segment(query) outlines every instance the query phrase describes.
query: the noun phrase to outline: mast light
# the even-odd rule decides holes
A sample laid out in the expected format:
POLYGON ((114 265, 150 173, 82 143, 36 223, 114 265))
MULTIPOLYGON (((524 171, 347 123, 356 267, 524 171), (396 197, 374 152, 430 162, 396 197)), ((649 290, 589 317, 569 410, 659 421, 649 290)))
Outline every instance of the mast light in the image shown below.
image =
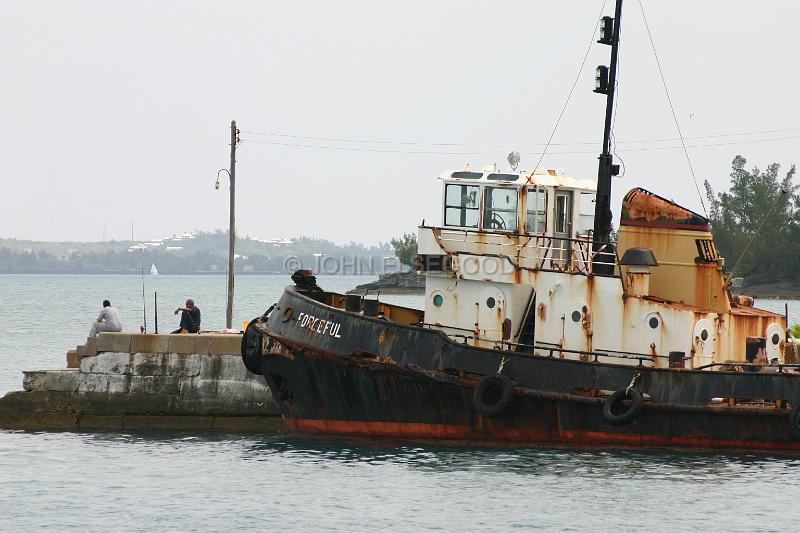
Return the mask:
POLYGON ((609 79, 608 74, 608 67, 602 65, 597 67, 596 71, 595 82, 595 87, 594 92, 602 94, 607 94, 608 92, 609 79))
POLYGON ((601 44, 609 45, 613 45, 613 35, 614 21, 613 17, 607 16, 601 17, 600 33, 600 37, 597 42, 601 44))

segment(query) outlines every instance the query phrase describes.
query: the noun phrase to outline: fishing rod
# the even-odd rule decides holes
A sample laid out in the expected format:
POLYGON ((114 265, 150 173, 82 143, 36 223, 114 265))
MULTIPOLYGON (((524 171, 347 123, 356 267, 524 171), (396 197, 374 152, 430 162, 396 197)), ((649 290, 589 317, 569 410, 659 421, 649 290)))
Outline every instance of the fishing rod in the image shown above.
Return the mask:
MULTIPOLYGON (((140 272, 141 276, 142 290, 143 312, 143 325, 139 328, 142 333, 147 333, 146 306, 145 290, 144 273, 144 256, 145 248, 143 245, 141 248, 141 270, 140 272)), ((133 218, 131 224, 131 240, 133 241, 134 234, 133 229, 133 218)))

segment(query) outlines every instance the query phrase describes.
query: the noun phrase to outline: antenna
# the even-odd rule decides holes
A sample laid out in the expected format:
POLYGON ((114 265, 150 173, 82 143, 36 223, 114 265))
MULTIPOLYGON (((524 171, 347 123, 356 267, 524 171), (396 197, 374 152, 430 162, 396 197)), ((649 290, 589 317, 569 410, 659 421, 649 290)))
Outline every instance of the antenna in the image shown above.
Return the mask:
POLYGON ((520 162, 521 157, 519 151, 513 151, 507 155, 507 160, 512 170, 516 170, 520 162))

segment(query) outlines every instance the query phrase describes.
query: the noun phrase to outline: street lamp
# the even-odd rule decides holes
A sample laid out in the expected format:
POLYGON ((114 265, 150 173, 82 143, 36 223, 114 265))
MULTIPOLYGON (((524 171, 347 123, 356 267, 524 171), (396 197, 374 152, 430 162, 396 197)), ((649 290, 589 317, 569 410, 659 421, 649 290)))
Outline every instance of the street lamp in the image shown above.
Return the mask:
POLYGON ((219 179, 222 172, 226 172, 229 178, 230 190, 229 229, 229 253, 227 287, 226 329, 232 329, 234 289, 234 267, 235 245, 235 152, 238 141, 238 135, 239 131, 236 127, 236 121, 231 121, 231 145, 230 170, 224 169, 219 169, 214 186, 218 191, 220 184, 219 179))
POLYGON ((235 244, 235 181, 234 174, 226 169, 219 169, 214 186, 218 190, 220 186, 219 175, 224 172, 229 176, 230 190, 230 209, 229 232, 229 249, 228 266, 227 289, 226 324, 226 329, 232 329, 232 323, 233 300, 234 290, 234 266, 235 244))

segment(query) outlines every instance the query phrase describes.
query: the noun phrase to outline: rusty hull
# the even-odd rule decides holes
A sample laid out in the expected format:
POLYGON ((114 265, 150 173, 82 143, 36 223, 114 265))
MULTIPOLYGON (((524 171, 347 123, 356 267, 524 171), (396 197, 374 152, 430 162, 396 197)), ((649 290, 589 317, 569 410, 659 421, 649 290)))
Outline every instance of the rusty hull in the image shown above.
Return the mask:
POLYGON ((713 398, 756 398, 800 406, 800 375, 663 369, 608 363, 614 358, 591 353, 585 361, 552 357, 458 344, 439 331, 382 321, 333 308, 288 288, 268 319, 255 327, 266 340, 259 367, 281 408, 290 432, 466 440, 499 444, 551 442, 584 445, 677 446, 785 450, 800 450, 800 442, 788 434, 788 409, 745 406, 729 407, 713 398), (586 395, 580 391, 596 390, 615 391, 632 383, 648 399, 643 414, 635 423, 622 427, 606 425, 601 412, 602 398, 586 395), (472 392, 482 376, 494 375, 500 368, 515 386, 516 401, 496 419, 480 416, 471 403, 472 392), (301 327, 295 318, 303 314, 342 324, 341 338, 318 334, 319 328, 301 327), (285 320, 288 309, 292 318, 285 320))
POLYGON ((683 407, 648 403, 639 420, 625 427, 610 426, 602 417, 603 398, 565 393, 556 393, 517 387, 514 401, 499 417, 487 418, 477 412, 472 403, 472 393, 478 381, 475 376, 462 377, 412 366, 400 367, 392 359, 346 357, 300 348, 289 360, 277 355, 263 365, 267 383, 275 391, 288 429, 291 433, 390 438, 447 440, 509 445, 550 443, 584 446, 680 447, 794 451, 800 451, 800 442, 789 435, 787 428, 788 409, 717 405, 710 407, 683 407))

